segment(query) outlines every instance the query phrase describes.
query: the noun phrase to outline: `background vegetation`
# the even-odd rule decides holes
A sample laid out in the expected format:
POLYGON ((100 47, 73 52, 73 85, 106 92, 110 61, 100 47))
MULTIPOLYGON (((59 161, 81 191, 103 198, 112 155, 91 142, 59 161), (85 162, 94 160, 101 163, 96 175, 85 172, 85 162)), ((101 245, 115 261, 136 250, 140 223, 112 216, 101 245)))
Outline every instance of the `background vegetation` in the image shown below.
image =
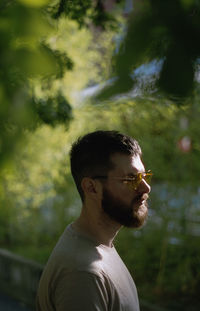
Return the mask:
MULTIPOLYGON (((0 6, 0 40, 2 44, 1 52, 0 95, 1 100, 0 119, 0 247, 7 248, 44 264, 62 231, 79 213, 81 204, 70 173, 68 156, 71 144, 78 136, 96 129, 115 129, 126 133, 136 138, 142 146, 144 163, 147 169, 152 169, 154 174, 150 204, 150 214, 148 222, 144 228, 138 231, 122 230, 116 241, 116 246, 133 275, 139 291, 140 299, 173 310, 199 310, 200 268, 199 242, 200 236, 199 178, 200 164, 199 121, 200 113, 198 84, 192 75, 198 76, 198 42, 175 31, 173 25, 190 25, 190 33, 194 39, 199 32, 199 1, 168 1, 164 8, 160 3, 156 9, 166 12, 164 22, 155 15, 157 1, 134 1, 134 9, 128 23, 124 7, 129 1, 85 1, 83 6, 80 1, 62 1, 32 0, 9 1, 3 0, 0 6), (128 93, 136 81, 129 76, 136 67, 155 58, 159 61, 163 56, 166 62, 160 75, 154 72, 153 84, 150 78, 150 89, 144 88, 139 97, 128 93), (95 98, 85 96, 106 82, 106 87, 95 98), (152 35, 147 43, 144 39, 147 27, 152 35), (165 44, 162 51, 158 49, 161 35, 165 34, 162 40, 165 44), (117 76, 119 80, 110 86, 109 78, 117 76), (187 78, 175 88, 177 82, 182 74, 187 78), (177 66, 172 66, 183 52, 183 56, 177 66), (174 48, 174 40, 178 39, 178 49, 174 48), (137 61, 142 48, 145 51, 137 61), (102 103, 100 99, 111 99, 102 103), (139 47, 134 54, 133 47, 139 47), (124 95, 116 97, 119 92, 124 95), (152 17, 155 22, 151 25, 152 17)), ((148 80, 148 76, 144 74, 143 80, 148 80)))

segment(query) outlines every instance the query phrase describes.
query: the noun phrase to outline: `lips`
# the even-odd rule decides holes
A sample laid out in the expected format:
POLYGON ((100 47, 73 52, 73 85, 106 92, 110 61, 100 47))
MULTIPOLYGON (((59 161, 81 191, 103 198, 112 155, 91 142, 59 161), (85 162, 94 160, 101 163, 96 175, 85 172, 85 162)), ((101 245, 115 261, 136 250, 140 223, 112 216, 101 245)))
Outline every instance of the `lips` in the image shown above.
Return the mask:
POLYGON ((140 208, 141 207, 145 205, 146 205, 146 209, 147 209, 147 205, 146 202, 149 196, 147 195, 149 194, 144 193, 146 194, 139 195, 134 199, 133 203, 133 207, 135 211, 135 212, 139 210, 140 208))
POLYGON ((142 195, 143 200, 145 200, 146 201, 149 197, 150 196, 146 193, 142 195))
POLYGON ((144 193, 146 194, 139 195, 134 199, 134 203, 141 203, 147 200, 149 196, 147 195, 149 194, 144 193))

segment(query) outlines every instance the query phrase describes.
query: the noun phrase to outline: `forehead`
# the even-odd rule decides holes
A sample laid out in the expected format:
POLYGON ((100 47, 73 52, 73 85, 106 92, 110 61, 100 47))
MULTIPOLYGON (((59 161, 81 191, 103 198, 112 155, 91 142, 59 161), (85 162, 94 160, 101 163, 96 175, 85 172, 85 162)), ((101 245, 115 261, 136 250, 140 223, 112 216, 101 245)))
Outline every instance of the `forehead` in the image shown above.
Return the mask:
POLYGON ((117 153, 113 155, 112 154, 111 159, 112 163, 113 161, 114 167, 110 172, 109 171, 110 175, 114 175, 119 174, 117 175, 122 176, 134 174, 138 172, 143 172, 145 171, 144 166, 139 155, 136 156, 132 155, 127 155, 119 153, 117 153))

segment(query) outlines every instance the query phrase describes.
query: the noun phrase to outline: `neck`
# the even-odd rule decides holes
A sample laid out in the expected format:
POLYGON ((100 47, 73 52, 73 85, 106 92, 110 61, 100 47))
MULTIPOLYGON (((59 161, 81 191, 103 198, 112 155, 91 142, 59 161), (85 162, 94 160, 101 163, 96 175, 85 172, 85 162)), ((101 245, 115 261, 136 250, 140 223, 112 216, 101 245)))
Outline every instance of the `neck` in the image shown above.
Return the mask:
POLYGON ((78 219, 73 223, 73 227, 78 231, 83 233, 90 237, 98 243, 101 244, 111 247, 113 243, 113 241, 119 230, 121 226, 121 225, 113 221, 102 211, 101 207, 99 208, 91 207, 85 204, 84 204, 80 215, 78 219))

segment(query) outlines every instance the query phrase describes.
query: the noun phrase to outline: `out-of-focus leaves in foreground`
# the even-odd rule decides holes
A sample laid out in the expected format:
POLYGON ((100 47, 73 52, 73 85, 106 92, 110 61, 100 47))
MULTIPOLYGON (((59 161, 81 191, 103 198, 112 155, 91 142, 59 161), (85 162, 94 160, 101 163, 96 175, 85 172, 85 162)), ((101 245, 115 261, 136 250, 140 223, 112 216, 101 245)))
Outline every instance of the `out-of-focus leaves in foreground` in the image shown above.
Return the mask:
MULTIPOLYGON (((104 1, 100 0, 96 1, 89 0, 85 1, 77 0, 72 1, 64 0, 1 0, 0 9, 0 42, 1 46, 0 55, 0 100, 1 104, 0 109, 0 165, 14 150, 16 143, 20 138, 26 129, 32 129, 43 122, 53 126, 58 123, 68 124, 72 116, 70 104, 63 96, 63 89, 57 90, 57 94, 51 94, 51 87, 54 81, 57 81, 63 77, 66 70, 73 70, 73 62, 68 56, 67 51, 57 50, 56 44, 51 44, 54 40, 53 34, 58 24, 58 19, 63 16, 76 21, 79 26, 89 27, 94 26, 104 29, 106 25, 113 27, 115 23, 115 19, 106 11, 104 1), (35 93, 35 86, 36 82, 40 84, 43 91, 47 90, 48 96, 45 93, 43 97, 38 99, 35 93)), ((116 0, 116 4, 124 1, 116 0)))
POLYGON ((53 125, 53 126, 59 123, 66 123, 66 122, 71 120, 72 116, 72 109, 70 105, 66 99, 62 94, 59 94, 55 97, 49 97, 45 99, 44 98, 40 99, 33 99, 33 104, 37 113, 38 117, 41 122, 46 124, 53 125))
POLYGON ((48 44, 48 38, 54 27, 53 23, 49 19, 46 13, 42 10, 44 5, 47 5, 49 1, 45 0, 20 0, 18 1, 1 1, 0 8, 0 40, 1 44, 0 61, 0 100, 1 104, 0 109, 0 164, 11 154, 14 149, 16 143, 21 136, 25 129, 35 128, 39 124, 43 122, 55 125, 55 117, 59 121, 64 123, 70 119, 71 113, 69 103, 58 95, 57 105, 53 116, 51 111, 56 99, 48 101, 48 105, 35 104, 33 92, 32 81, 37 78, 42 84, 53 79, 62 77, 65 70, 72 68, 72 63, 65 53, 63 54, 58 51, 52 49, 48 44), (58 106, 62 106, 60 111, 64 112, 61 118, 58 110, 58 106), (47 109, 41 112, 43 106, 47 109))
POLYGON ((125 0, 116 0, 112 1, 106 0, 107 1, 101 0, 83 0, 85 1, 79 0, 59 0, 55 6, 55 2, 52 6, 49 6, 49 11, 53 18, 57 19, 63 15, 71 19, 76 21, 80 27, 85 26, 91 26, 91 21, 94 26, 102 27, 102 29, 111 28, 116 28, 117 24, 113 14, 109 13, 107 6, 113 7, 113 6, 117 7, 117 3, 123 3, 125 0))
POLYGON ((130 17, 125 37, 122 41, 119 51, 113 58, 113 69, 112 76, 117 78, 113 84, 107 86, 98 96, 99 99, 107 99, 118 94, 126 93, 132 90, 136 82, 133 77, 133 73, 135 69, 144 64, 148 64, 152 61, 163 61, 162 67, 157 79, 156 83, 150 91, 155 91, 179 102, 192 94, 196 83, 195 79, 200 53, 200 2, 195 0, 170 0, 166 1, 154 0, 135 0, 133 13, 130 17))

